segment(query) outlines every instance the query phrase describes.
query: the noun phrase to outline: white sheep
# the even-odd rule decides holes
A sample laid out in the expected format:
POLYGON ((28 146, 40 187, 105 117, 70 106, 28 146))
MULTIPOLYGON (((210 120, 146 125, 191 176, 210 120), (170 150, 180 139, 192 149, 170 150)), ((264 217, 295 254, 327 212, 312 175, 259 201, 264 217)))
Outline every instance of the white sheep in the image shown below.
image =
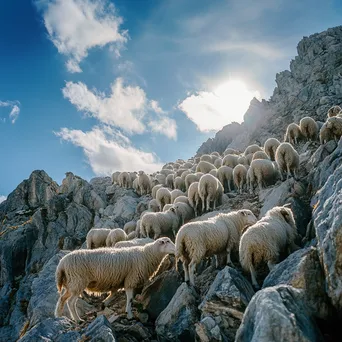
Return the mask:
POLYGON ((179 225, 181 226, 183 225, 189 221, 194 218, 194 210, 189 204, 181 202, 176 202, 178 203, 174 203, 173 206, 175 209, 175 211, 178 216, 180 220, 179 225))
POLYGON ((222 203, 223 187, 220 181, 215 177, 210 174, 205 174, 207 175, 203 175, 199 181, 198 187, 199 195, 202 201, 202 212, 208 211, 211 209, 215 210, 217 205, 221 205, 222 203), (211 205, 212 202, 212 207, 211 205))
POLYGON ((158 201, 156 199, 152 199, 149 203, 148 206, 148 210, 152 212, 158 212, 160 211, 160 207, 158 201))
POLYGON ((184 196, 185 194, 184 192, 178 189, 174 189, 176 190, 171 191, 171 203, 174 203, 175 199, 180 196, 184 196))
POLYGON ((202 214, 202 203, 201 199, 199 195, 198 186, 199 182, 195 182, 191 184, 188 190, 188 198, 190 206, 194 209, 195 217, 196 217, 202 214))
POLYGON ((253 145, 250 145, 245 149, 244 154, 246 156, 249 154, 253 153, 253 154, 258 151, 262 151, 262 148, 256 144, 251 144, 253 145))
POLYGON ((252 159, 252 161, 258 159, 264 159, 269 160, 269 156, 263 151, 258 151, 254 153, 252 159))
POLYGON ((184 203, 189 204, 189 200, 187 196, 184 195, 183 197, 183 195, 178 197, 174 200, 173 204, 174 202, 174 204, 177 203, 184 203))
POLYGON ((253 160, 247 172, 247 188, 249 188, 251 193, 253 192, 255 183, 257 183, 259 187, 259 191, 263 189, 263 185, 267 185, 274 184, 276 177, 276 170, 272 161, 264 159, 257 159, 253 160))
POLYGON ((333 117, 331 117, 327 120, 326 125, 327 128, 330 129, 334 136, 335 141, 337 142, 340 138, 342 135, 342 118, 337 116, 333 117))
POLYGON ((160 211, 162 211, 165 204, 170 204, 171 202, 171 193, 168 188, 162 187, 157 190, 156 196, 156 200, 159 206, 160 211))
POLYGON ((276 157, 275 157, 277 165, 278 165, 280 174, 281 180, 283 180, 283 172, 287 172, 287 180, 291 175, 291 171, 293 171, 294 177, 297 178, 297 173, 296 175, 297 170, 299 167, 299 155, 297 152, 290 143, 284 142, 278 146, 278 147, 276 151, 276 157))
POLYGON ((191 169, 193 167, 193 163, 189 162, 185 162, 187 163, 184 163, 183 167, 187 169, 191 169))
POLYGON ((121 172, 118 177, 118 182, 119 186, 126 189, 131 187, 131 180, 130 176, 128 172, 121 172))
POLYGON ((217 178, 217 169, 214 169, 210 171, 209 174, 210 174, 215 177, 217 178))
POLYGON ((163 209, 163 212, 167 212, 172 206, 173 208, 173 204, 166 204, 163 209))
POLYGON ((151 183, 149 178, 145 173, 144 171, 139 171, 138 179, 139 186, 141 193, 141 195, 145 195, 151 192, 151 183))
POLYGON ((153 199, 156 199, 156 194, 158 189, 162 188, 163 186, 162 184, 158 184, 154 186, 153 187, 151 193, 153 199))
POLYGON ((233 177, 234 183, 240 194, 242 193, 244 184, 246 183, 247 177, 247 170, 245 166, 241 164, 238 164, 233 170, 233 177))
MULTIPOLYGON (((246 166, 250 164, 248 161, 247 157, 242 155, 240 156, 238 156, 238 164, 246 165, 246 166)), ((251 154, 252 156, 254 155, 252 154, 251 154)))
POLYGON ((159 184, 165 185, 166 183, 166 176, 162 174, 157 174, 155 177, 157 180, 159 184))
POLYGON ((136 221, 133 220, 128 222, 124 225, 123 230, 124 230, 126 234, 130 234, 132 232, 136 230, 136 221))
POLYGON ((120 171, 115 172, 113 173, 111 178, 112 180, 112 184, 118 184, 118 178, 120 174, 120 171))
POLYGON ((106 241, 107 237, 111 230, 112 229, 102 228, 91 228, 87 234, 86 239, 87 248, 90 249, 102 247, 106 247, 106 241))
POLYGON ((327 122, 325 122, 321 128, 320 131, 319 135, 320 139, 320 143, 322 144, 326 143, 331 140, 334 140, 335 138, 334 133, 333 135, 332 129, 328 128, 327 126, 327 122))
POLYGON ((230 192, 231 190, 231 183, 233 180, 233 168, 226 166, 222 166, 218 169, 217 173, 217 177, 219 181, 220 181, 224 188, 224 192, 230 192))
POLYGON ((214 165, 217 169, 222 166, 222 159, 221 158, 217 158, 214 162, 214 165))
POLYGON ((171 188, 169 189, 174 189, 174 174, 169 174, 166 178, 166 187, 171 188))
POLYGON ((186 191, 188 191, 190 185, 194 182, 198 181, 198 178, 196 174, 192 173, 190 174, 188 174, 185 179, 185 183, 186 191))
POLYGON ((215 151, 213 152, 209 155, 217 157, 221 157, 219 152, 215 151))
POLYGON ((222 161, 222 166, 227 166, 233 168, 238 164, 239 155, 229 154, 225 156, 222 161))
POLYGON ((241 210, 225 214, 221 213, 204 221, 191 222, 183 225, 177 233, 175 242, 176 246, 176 258, 182 261, 186 282, 190 281, 190 285, 195 285, 194 276, 196 265, 200 263, 205 257, 226 253, 227 257, 227 264, 232 265, 230 255, 231 251, 238 248, 242 230, 247 226, 256 223, 257 219, 250 210, 241 210))
POLYGON ((274 138, 268 138, 264 144, 264 150, 269 157, 272 161, 275 161, 275 155, 277 147, 280 145, 280 141, 278 139, 274 138))
POLYGON ((176 177, 174 180, 174 189, 177 189, 181 191, 185 191, 186 190, 185 187, 185 181, 180 177, 176 177))
POLYGON ((284 140, 286 142, 288 142, 292 144, 296 144, 298 143, 298 139, 300 138, 302 134, 301 131, 300 126, 295 123, 288 124, 284 140))
POLYGON ((256 273, 254 268, 263 261, 266 262, 271 271, 277 262, 278 263, 280 253, 286 250, 290 253, 298 248, 294 242, 297 235, 297 230, 291 209, 286 206, 278 206, 280 207, 275 207, 268 211, 264 217, 245 231, 241 238, 239 248, 239 256, 241 265, 245 271, 250 272, 252 280, 252 284, 257 288, 259 287, 256 278, 256 273))
POLYGON ((125 231, 120 228, 115 228, 117 229, 112 229, 107 236, 106 241, 106 246, 108 247, 112 247, 118 242, 127 240, 127 235, 125 231))
POLYGON ((84 290, 98 293, 111 292, 104 302, 107 306, 115 295, 117 290, 124 286, 127 298, 126 305, 126 312, 129 319, 133 317, 131 305, 133 299, 134 289, 143 286, 156 270, 162 260, 166 255, 175 253, 175 246, 169 238, 164 237, 157 240, 144 246, 117 249, 113 248, 103 248, 95 250, 79 250, 73 251, 63 257, 58 264, 55 275, 57 288, 60 295, 56 305, 55 313, 55 317, 62 317, 64 306, 66 301, 72 318, 76 321, 81 321, 76 306, 77 300, 84 290))
POLYGON ((306 138, 311 141, 317 140, 318 134, 319 133, 318 126, 315 120, 310 117, 305 117, 301 119, 299 124, 302 135, 306 138))
POLYGON ((154 242, 154 240, 150 238, 138 238, 127 241, 121 241, 116 243, 114 247, 117 248, 123 248, 130 247, 143 246, 149 243, 154 242))
POLYGON ((226 148, 226 149, 223 154, 225 156, 229 154, 236 154, 236 155, 240 154, 240 152, 232 148, 226 148))
POLYGON ((140 195, 141 194, 140 192, 139 183, 139 179, 137 178, 135 178, 133 182, 132 186, 136 193, 140 195))
POLYGON ((166 177, 169 175, 175 173, 171 170, 167 169, 162 169, 160 172, 160 174, 162 174, 166 177))
POLYGON ((340 106, 336 105, 334 106, 333 106, 329 109, 327 114, 328 118, 331 117, 333 117, 339 114, 341 111, 342 110, 340 106))
POLYGON ((201 161, 197 164, 196 171, 196 172, 209 173, 212 169, 216 169, 216 167, 212 164, 209 162, 205 161, 201 161))
POLYGON ((205 161, 211 163, 213 162, 212 156, 208 154, 204 154, 200 157, 200 161, 205 161))

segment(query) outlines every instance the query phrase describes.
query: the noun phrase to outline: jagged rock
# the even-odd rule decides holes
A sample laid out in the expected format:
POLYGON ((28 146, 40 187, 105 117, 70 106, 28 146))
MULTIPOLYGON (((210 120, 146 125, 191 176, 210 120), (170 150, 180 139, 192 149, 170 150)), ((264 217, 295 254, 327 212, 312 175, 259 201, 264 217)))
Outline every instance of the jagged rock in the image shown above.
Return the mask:
POLYGON ((304 291, 305 302, 310 310, 312 315, 322 319, 328 319, 331 309, 328 303, 328 299, 325 293, 325 280, 324 273, 320 265, 317 249, 312 247, 309 247, 304 249, 299 250, 292 254, 274 268, 265 279, 263 284, 263 288, 284 284, 289 285, 293 287, 304 291))
POLYGON ((95 177, 90 180, 90 182, 89 182, 95 192, 100 196, 104 203, 106 203, 107 199, 107 188, 111 186, 112 184, 111 178, 109 177, 95 177))
POLYGON ((116 340, 115 335, 110 324, 105 316, 99 316, 89 325, 83 333, 81 337, 84 341, 95 342, 99 341, 108 342, 115 342, 116 340))
POLYGON ((208 317, 212 317, 217 322, 222 334, 227 340, 233 340, 236 332, 240 324, 246 307, 254 294, 254 291, 250 283, 236 270, 227 266, 218 273, 214 281, 211 285, 203 301, 199 306, 199 310, 201 310, 201 318, 208 317))
POLYGON ((313 318, 310 315, 304 303, 302 291, 298 290, 286 285, 267 288, 258 292, 251 300, 246 310, 240 327, 237 332, 235 342, 242 342, 244 341, 249 342, 255 341, 272 342, 279 340, 286 341, 306 341, 323 341, 323 340, 313 318))
POLYGON ((198 311, 196 305, 196 294, 193 289, 189 287, 186 283, 182 283, 166 308, 161 313, 158 317, 155 324, 157 333, 160 341, 186 341, 194 340, 195 332, 194 324, 198 319, 198 311))
POLYGON ((113 329, 118 337, 119 342, 120 341, 131 342, 137 342, 144 341, 148 342, 152 340, 151 332, 142 324, 140 322, 136 322, 132 324, 128 325, 125 325, 120 323, 114 322, 112 326, 113 326, 113 329))
POLYGON ((218 342, 223 340, 219 326, 216 323, 214 319, 208 316, 208 317, 203 318, 200 322, 195 324, 196 334, 199 341, 204 342, 218 342))
POLYGON ((143 290, 139 300, 142 304, 144 309, 148 314, 151 319, 155 320, 159 315, 167 306, 173 297, 181 283, 181 278, 177 271, 171 270, 162 273, 158 276, 153 279, 143 290))
POLYGON ((315 168, 328 156, 336 149, 337 145, 335 141, 331 140, 325 144, 319 146, 315 152, 313 154, 305 166, 306 167, 306 171, 309 172, 315 168))

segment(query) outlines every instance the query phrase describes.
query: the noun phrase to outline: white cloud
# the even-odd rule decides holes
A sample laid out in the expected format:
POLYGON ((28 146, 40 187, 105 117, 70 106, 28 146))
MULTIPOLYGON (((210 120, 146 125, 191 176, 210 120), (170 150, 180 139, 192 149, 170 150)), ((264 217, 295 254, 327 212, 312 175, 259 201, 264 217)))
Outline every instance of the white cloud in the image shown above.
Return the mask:
POLYGON ((164 116, 165 117, 159 117, 159 120, 151 120, 148 124, 152 131, 158 133, 163 134, 169 138, 169 139, 173 139, 176 140, 177 138, 177 125, 175 121, 175 120, 169 118, 164 116))
MULTIPOLYGON (((12 124, 14 124, 18 118, 20 113, 20 107, 19 109, 20 103, 19 101, 0 101, 0 107, 10 107, 11 109, 10 113, 9 114, 9 119, 11 120, 12 124)), ((3 118, 0 120, 4 122, 7 120, 4 118, 3 118)))
POLYGON ((121 133, 112 129, 107 126, 102 127, 96 126, 90 131, 86 132, 79 130, 71 130, 67 128, 63 128, 55 134, 62 139, 82 148, 90 166, 96 175, 109 175, 115 171, 134 171, 143 170, 149 173, 160 170, 163 164, 159 162, 156 155, 152 153, 141 151, 133 146, 128 138, 121 133))
POLYGON ((108 44, 115 54, 119 54, 119 50, 127 40, 128 35, 126 31, 119 30, 123 20, 117 14, 114 6, 109 0, 47 0, 36 3, 38 7, 42 8, 44 21, 49 37, 60 53, 69 58, 66 64, 68 70, 73 73, 82 71, 79 65, 82 60, 87 57, 89 50, 96 47, 102 47, 108 44))
POLYGON ((243 116, 248 108, 253 97, 260 97, 259 92, 248 90, 244 83, 240 81, 235 81, 231 80, 221 85, 211 92, 202 91, 188 97, 179 104, 179 107, 187 116, 191 120, 196 124, 199 130, 204 132, 218 130, 222 128, 223 126, 235 121, 238 122, 243 122, 243 116))
POLYGON ((4 202, 7 198, 6 196, 0 195, 0 203, 4 202))

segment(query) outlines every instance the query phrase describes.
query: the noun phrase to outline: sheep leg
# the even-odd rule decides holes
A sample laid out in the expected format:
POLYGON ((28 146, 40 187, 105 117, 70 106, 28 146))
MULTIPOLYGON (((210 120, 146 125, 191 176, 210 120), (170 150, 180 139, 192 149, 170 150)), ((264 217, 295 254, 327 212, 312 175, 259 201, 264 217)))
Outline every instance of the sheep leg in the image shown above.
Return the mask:
POLYGON ((231 251, 230 248, 228 248, 226 249, 227 253, 227 265, 232 266, 230 267, 235 267, 231 259, 231 254, 230 256, 231 251))
POLYGON ((63 313, 63 309, 66 301, 70 298, 71 294, 68 290, 66 290, 62 293, 61 293, 56 305, 55 313, 55 317, 61 317, 63 313))
POLYGON ((83 321, 79 316, 78 314, 76 305, 78 297, 77 295, 73 294, 69 300, 67 301, 67 305, 69 309, 69 311, 73 320, 77 322, 82 321, 83 321))
POLYGON ((190 284, 193 286, 195 286, 194 275, 196 267, 196 263, 192 260, 189 265, 189 272, 190 284))
POLYGON ((111 290, 110 293, 104 301, 105 302, 103 302, 105 306, 108 306, 115 296, 117 292, 115 291, 117 290, 111 290))
POLYGON ((207 211, 210 211, 211 207, 210 206, 210 202, 211 202, 209 197, 208 195, 207 202, 207 211))
POLYGON ((291 177, 291 172, 290 167, 291 166, 287 165, 287 176, 286 180, 290 179, 289 178, 290 175, 291 177))
POLYGON ((206 203, 203 199, 202 204, 202 213, 206 212, 205 211, 205 203, 206 203))
POLYGON ((228 191, 231 192, 231 187, 230 180, 227 181, 228 187, 228 191))
POLYGON ((255 289, 259 289, 259 286, 256 279, 256 272, 253 265, 251 263, 249 267, 251 276, 252 283, 255 289))
POLYGON ((134 289, 125 289, 126 295, 126 310, 128 320, 133 318, 132 308, 132 304, 133 296, 134 289))
POLYGON ((187 261, 183 261, 183 267, 185 279, 185 283, 186 281, 188 284, 189 280, 189 263, 187 261))

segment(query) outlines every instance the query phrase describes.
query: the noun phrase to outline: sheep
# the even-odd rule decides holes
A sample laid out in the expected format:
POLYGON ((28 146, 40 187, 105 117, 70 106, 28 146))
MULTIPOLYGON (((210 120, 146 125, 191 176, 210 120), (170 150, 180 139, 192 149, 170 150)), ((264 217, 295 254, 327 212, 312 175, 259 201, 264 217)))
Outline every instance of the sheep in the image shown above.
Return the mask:
POLYGON ((185 179, 187 175, 191 174, 191 171, 189 170, 187 170, 183 172, 182 173, 180 176, 184 183, 184 187, 185 185, 185 179))
POLYGON ((155 177, 159 183, 160 184, 165 185, 166 183, 166 176, 162 174, 157 174, 155 177))
POLYGON ((214 162, 214 165, 217 169, 222 166, 222 159, 221 158, 217 158, 214 162))
POLYGON ((238 155, 228 154, 223 158, 222 163, 223 166, 228 166, 232 168, 234 168, 238 163, 239 156, 238 155))
POLYGON ((238 155, 239 153, 240 152, 232 148, 226 148, 226 149, 223 154, 225 156, 229 154, 236 154, 238 155))
POLYGON ((179 169, 181 165, 178 163, 173 163, 173 170, 178 170, 179 169))
POLYGON ((333 117, 339 114, 341 111, 342 110, 340 106, 336 105, 334 106, 333 106, 329 109, 327 114, 328 118, 333 117))
POLYGON ((244 154, 246 156, 251 153, 253 153, 253 154, 258 151, 262 151, 262 148, 256 144, 253 144, 249 146, 245 149, 244 154))
POLYGON ((163 187, 157 190, 156 196, 156 200, 159 206, 160 211, 162 211, 165 204, 170 204, 171 202, 171 193, 167 188, 163 187))
POLYGON ((174 189, 176 190, 171 191, 171 203, 174 203, 175 199, 180 196, 184 196, 185 195, 184 192, 178 189, 174 189))
POLYGON ((118 182, 119 186, 126 189, 130 187, 131 181, 130 174, 129 176, 128 172, 121 172, 118 177, 118 182))
POLYGON ((138 177, 139 181, 139 186, 141 193, 141 195, 145 195, 151 192, 151 183, 149 178, 145 173, 144 171, 139 171, 139 175, 138 177))
POLYGON ((109 247, 113 247, 117 242, 122 241, 126 241, 127 239, 127 235, 125 231, 120 228, 115 228, 117 229, 112 229, 107 236, 106 241, 106 246, 109 247))
POLYGON ((185 171, 189 172, 189 170, 182 168, 178 169, 175 173, 175 178, 177 177, 181 177, 181 176, 185 171))
POLYGON ((209 173, 212 169, 216 169, 216 167, 212 164, 206 161, 201 161, 197 164, 196 171, 197 172, 209 173))
POLYGON ((337 142, 340 138, 342 135, 342 118, 335 116, 336 117, 331 117, 327 120, 326 125, 327 128, 330 129, 334 136, 335 141, 337 142))
POLYGON ((139 202, 136 207, 135 211, 135 215, 136 213, 139 217, 141 214, 141 213, 148 209, 148 204, 145 202, 139 202))
POLYGON ((233 168, 226 166, 222 166, 218 169, 217 173, 217 177, 219 181, 220 181, 224 188, 224 192, 230 192, 231 190, 231 183, 233 179, 233 168))
POLYGON ((173 208, 173 204, 166 204, 163 209, 163 213, 164 212, 168 211, 172 206, 173 208))
POLYGON ((169 174, 166 178, 166 184, 165 184, 168 188, 173 189, 174 189, 174 174, 169 174))
POLYGON ((185 183, 186 191, 188 191, 190 185, 194 182, 198 181, 198 178, 196 174, 190 173, 192 174, 187 175, 185 179, 185 183))
POLYGON ((275 157, 277 165, 278 165, 281 179, 283 182, 283 172, 287 172, 287 180, 291 175, 291 171, 293 171, 296 180, 297 176, 296 172, 299 167, 299 155, 297 152, 290 143, 284 142, 278 146, 278 147, 276 151, 276 155, 275 157))
POLYGON ((132 185, 133 188, 137 194, 140 194, 139 181, 139 179, 137 178, 135 178, 132 185))
POLYGON ((334 140, 335 137, 333 133, 332 134, 332 130, 327 127, 327 123, 324 123, 320 130, 319 136, 320 138, 320 143, 322 144, 326 143, 331 140, 334 140))
POLYGON ((253 160, 247 172, 247 188, 249 188, 251 193, 253 193, 254 187, 255 182, 257 182, 260 192, 263 188, 263 185, 269 185, 274 183, 276 178, 276 170, 272 161, 264 159, 257 159, 253 160))
POLYGON ((148 210, 152 212, 158 212, 160 211, 160 207, 158 201, 156 199, 152 199, 149 203, 148 206, 148 210))
POLYGON ((114 172, 112 175, 111 180, 112 180, 112 184, 118 184, 118 178, 120 174, 120 171, 116 171, 118 172, 114 172))
POLYGON ((212 156, 220 157, 220 156, 219 152, 215 151, 210 154, 212 156))
POLYGON ((284 142, 288 142, 292 144, 297 144, 298 142, 298 140, 301 136, 301 131, 300 126, 295 123, 292 123, 287 126, 286 134, 285 135, 284 142))
POLYGON ((183 195, 185 196, 180 196, 175 199, 173 203, 175 204, 178 203, 184 203, 189 204, 189 200, 187 196, 183 195))
POLYGON ((178 216, 180 220, 179 226, 180 225, 181 226, 188 222, 189 221, 194 218, 194 210, 189 204, 181 202, 177 202, 179 203, 174 203, 173 206, 175 209, 175 211, 178 216))
POLYGON ((102 228, 91 228, 87 234, 86 239, 87 248, 90 249, 102 247, 106 247, 106 241, 107 237, 111 230, 112 229, 102 228))
POLYGON ((163 233, 168 235, 172 232, 174 236, 175 236, 179 227, 179 218, 172 206, 168 211, 164 212, 152 213, 146 213, 141 219, 141 230, 145 233, 146 237, 150 237, 151 234, 154 233, 154 240, 158 239, 163 233))
POLYGON ((187 190, 185 188, 185 181, 180 177, 176 177, 174 180, 174 188, 179 190, 183 191, 187 190))
POLYGON ((252 159, 252 161, 258 159, 264 159, 269 160, 269 156, 263 151, 258 151, 254 153, 252 159))
POLYGON ((200 157, 200 161, 205 161, 211 163, 213 162, 212 156, 208 154, 204 154, 200 157))
POLYGON ((194 209, 195 217, 196 217, 202 214, 202 203, 201 199, 199 195, 198 186, 199 182, 194 182, 189 186, 188 193, 188 198, 190 206, 194 209))
POLYGON ((136 231, 133 231, 127 235, 127 239, 125 240, 130 240, 134 239, 138 237, 138 233, 137 235, 136 231))
POLYGON ((177 233, 175 242, 176 248, 176 259, 182 261, 185 275, 185 281, 195 286, 194 275, 197 264, 206 257, 226 253, 227 259, 227 264, 232 265, 230 254, 232 250, 237 249, 242 231, 246 226, 255 224, 257 220, 253 213, 249 210, 240 210, 226 214, 221 213, 204 221, 191 222, 183 225, 177 233))
POLYGON ((132 240, 126 241, 121 241, 116 243, 114 247, 115 248, 125 248, 130 247, 143 246, 149 243, 154 242, 154 240, 150 238, 137 238, 132 240))
POLYGON ((264 150, 271 160, 273 161, 275 160, 275 156, 276 150, 277 148, 280 144, 279 140, 275 138, 268 138, 264 144, 264 150))
POLYGON ((223 187, 220 181, 215 177, 209 174, 207 174, 202 176, 199 182, 198 187, 199 195, 202 201, 202 212, 208 211, 212 208, 214 210, 216 209, 216 205, 221 205, 222 203, 223 187), (211 207, 210 203, 213 203, 213 206, 211 207))
POLYGON ((301 119, 299 124, 302 135, 306 138, 311 141, 317 140, 318 134, 318 126, 315 120, 310 117, 305 117, 301 119))
POLYGON ((104 302, 107 306, 115 295, 118 289, 124 287, 127 299, 126 304, 127 318, 132 319, 133 315, 131 306, 135 289, 142 286, 156 270, 164 257, 168 254, 175 254, 175 246, 169 238, 163 237, 151 243, 141 246, 117 249, 113 248, 103 248, 95 250, 79 250, 73 251, 63 257, 58 264, 55 275, 57 288, 60 295, 55 308, 55 317, 62 317, 65 302, 67 302, 72 319, 76 321, 81 321, 77 310, 76 303, 78 298, 84 290, 98 293, 111 292, 104 302))
POLYGON ((209 174, 210 174, 215 177, 217 178, 217 169, 214 169, 210 171, 209 174))
MULTIPOLYGON (((250 165, 252 161, 253 157, 253 155, 255 154, 251 153, 246 156, 245 157, 247 161, 247 165, 250 165)), ((245 163, 244 165, 246 165, 245 163)))
POLYGON ((286 206, 282 206, 274 207, 266 213, 264 217, 256 223, 248 228, 242 235, 239 246, 239 257, 241 265, 245 271, 250 272, 253 286, 257 289, 259 286, 256 279, 256 273, 254 267, 261 263, 263 261, 267 262, 269 270, 273 269, 275 265, 279 260, 279 254, 287 249, 288 254, 298 249, 294 242, 297 235, 297 230, 292 211, 286 206))
POLYGON ((158 189, 162 188, 163 186, 162 184, 159 184, 155 185, 152 189, 151 194, 153 199, 156 199, 156 194, 158 189))
POLYGON ((133 220, 128 222, 124 225, 123 230, 124 230, 126 234, 130 234, 131 232, 135 231, 136 227, 136 221, 133 220))
POLYGON ((247 175, 247 170, 245 166, 241 164, 238 164, 233 170, 233 177, 234 183, 236 186, 240 194, 242 193, 244 184, 246 183, 247 175))
MULTIPOLYGON (((246 165, 250 165, 249 164, 248 160, 246 156, 238 156, 238 164, 246 165)), ((253 157, 253 154, 252 155, 253 157)))
POLYGON ((187 163, 184 163, 183 167, 187 169, 191 169, 193 167, 193 163, 189 162, 185 162, 187 163))

